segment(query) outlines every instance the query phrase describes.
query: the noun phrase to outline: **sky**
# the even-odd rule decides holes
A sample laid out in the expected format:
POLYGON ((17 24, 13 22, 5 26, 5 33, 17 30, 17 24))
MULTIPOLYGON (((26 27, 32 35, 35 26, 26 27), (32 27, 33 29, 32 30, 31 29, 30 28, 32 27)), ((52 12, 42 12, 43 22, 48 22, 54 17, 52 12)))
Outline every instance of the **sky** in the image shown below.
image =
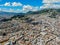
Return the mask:
POLYGON ((60 0, 0 0, 0 11, 13 12, 18 12, 16 13, 22 12, 35 11, 36 11, 47 8, 60 8, 60 0))

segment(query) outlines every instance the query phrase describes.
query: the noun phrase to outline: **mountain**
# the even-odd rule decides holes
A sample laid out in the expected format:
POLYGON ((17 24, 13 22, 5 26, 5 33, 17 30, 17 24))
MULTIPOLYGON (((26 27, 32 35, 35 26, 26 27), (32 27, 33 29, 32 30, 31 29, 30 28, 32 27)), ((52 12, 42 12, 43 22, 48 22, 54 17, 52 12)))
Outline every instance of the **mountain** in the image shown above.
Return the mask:
POLYGON ((52 9, 42 9, 38 11, 30 11, 25 14, 37 14, 46 13, 56 11, 56 12, 60 12, 60 9, 56 9, 50 8, 52 9))
POLYGON ((5 17, 9 17, 7 18, 11 17, 15 15, 27 15, 34 14, 32 15, 36 14, 47 13, 50 11, 50 12, 57 11, 55 12, 60 12, 60 9, 42 9, 38 11, 30 11, 26 13, 20 13, 8 12, 0 11, 0 16, 5 17))
POLYGON ((35 11, 30 11, 26 13, 18 13, 8 12, 0 11, 0 21, 6 21, 10 20, 14 18, 18 18, 16 17, 20 18, 25 16, 26 15, 30 15, 33 14, 31 15, 40 14, 45 13, 43 14, 49 13, 50 14, 51 11, 53 13, 50 15, 49 16, 49 17, 54 18, 56 18, 56 15, 60 15, 60 9, 41 9, 43 10, 35 11))
POLYGON ((20 13, 8 12, 0 11, 0 16, 5 17, 11 17, 15 15, 24 15, 24 13, 20 13))
POLYGON ((18 17, 18 16, 21 17, 19 16, 24 15, 24 13, 20 13, 8 12, 0 11, 0 22, 5 21, 11 20, 11 18, 18 17))

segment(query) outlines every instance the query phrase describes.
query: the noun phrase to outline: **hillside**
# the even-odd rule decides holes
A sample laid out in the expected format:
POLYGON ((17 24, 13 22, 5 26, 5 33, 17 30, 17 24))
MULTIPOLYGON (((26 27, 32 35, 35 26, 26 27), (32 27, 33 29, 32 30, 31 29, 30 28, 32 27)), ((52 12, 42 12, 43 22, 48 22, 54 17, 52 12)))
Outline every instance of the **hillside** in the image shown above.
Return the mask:
MULTIPOLYGON (((10 18, 0 17, 1 18, 0 23, 0 44, 3 40, 4 43, 5 39, 9 39, 7 41, 9 45, 10 43, 10 39, 12 43, 12 44, 17 45, 17 44, 20 45, 50 45, 48 44, 53 45, 55 45, 55 43, 58 45, 60 45, 60 11, 57 9, 46 9, 42 10, 34 12, 30 11, 26 13, 19 13, 15 15, 15 14, 11 17, 10 18)), ((12 13, 11 14, 12 16, 12 13)))

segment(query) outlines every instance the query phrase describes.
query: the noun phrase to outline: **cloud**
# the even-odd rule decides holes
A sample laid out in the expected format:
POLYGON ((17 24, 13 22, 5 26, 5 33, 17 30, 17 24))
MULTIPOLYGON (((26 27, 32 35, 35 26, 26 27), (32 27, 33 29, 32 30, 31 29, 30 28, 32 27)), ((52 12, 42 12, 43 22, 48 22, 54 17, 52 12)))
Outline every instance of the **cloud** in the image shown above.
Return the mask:
POLYGON ((11 5, 10 2, 7 2, 3 5, 6 6, 10 6, 11 5))
POLYGON ((60 0, 44 0, 42 1, 43 5, 39 7, 41 8, 39 9, 51 8, 60 8, 60 2, 59 4, 60 0))
POLYGON ((23 5, 19 2, 11 2, 13 3, 9 2, 5 2, 7 3, 0 5, 1 6, 21 6, 23 5))
POLYGON ((10 12, 14 12, 14 9, 10 8, 9 11, 10 12))
POLYGON ((22 6, 22 4, 20 2, 16 3, 18 2, 14 2, 13 1, 12 6, 22 6))
POLYGON ((38 6, 24 5, 19 2, 12 2, 12 3, 11 2, 6 2, 5 4, 0 5, 0 6, 3 6, 4 8, 1 8, 0 11, 2 10, 2 11, 5 11, 5 12, 28 12, 28 11, 36 11, 39 10, 39 7, 38 6), (21 6, 22 8, 19 9, 19 8, 12 9, 12 6, 14 8, 14 6, 21 6), (4 6, 8 6, 9 8, 4 7, 4 6), (10 5, 11 7, 9 7, 10 5), (11 8, 9 9, 9 8, 11 8), (8 10, 10 10, 8 11, 8 10))
POLYGON ((43 3, 56 3, 60 2, 60 0, 43 0, 43 3))
MULTIPOLYGON (((10 12, 14 12, 18 13, 23 12, 25 13, 29 11, 38 11, 39 9, 39 7, 37 6, 25 5, 23 5, 21 10, 21 8, 12 9, 14 8, 7 8, 9 9, 5 8, 0 8, 0 11, 10 12)), ((5 3, 4 7, 5 6, 11 6, 11 5, 10 1, 9 3, 5 3)))
POLYGON ((40 9, 51 8, 57 8, 55 9, 60 8, 60 4, 45 4, 41 6, 40 5, 40 9))
POLYGON ((17 9, 9 8, 11 9, 4 8, 0 8, 0 11, 8 12, 12 12, 19 13, 23 11, 21 9, 17 9))
POLYGON ((1 7, 0 10, 1 12, 1 7))
POLYGON ((24 5, 22 11, 23 9, 23 12, 33 11, 37 11, 38 9, 38 7, 34 7, 30 5, 24 5))
POLYGON ((23 8, 24 11, 31 10, 32 10, 33 7, 29 5, 24 5, 23 8))
POLYGON ((20 13, 21 11, 21 9, 17 9, 15 10, 11 8, 10 7, 9 12, 13 12, 20 13))

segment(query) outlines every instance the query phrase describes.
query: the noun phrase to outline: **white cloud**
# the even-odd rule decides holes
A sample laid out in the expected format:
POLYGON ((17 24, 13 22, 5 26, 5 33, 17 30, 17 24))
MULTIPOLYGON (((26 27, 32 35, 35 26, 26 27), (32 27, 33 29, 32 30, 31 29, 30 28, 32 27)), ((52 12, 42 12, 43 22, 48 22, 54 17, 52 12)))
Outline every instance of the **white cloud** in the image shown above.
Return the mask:
POLYGON ((60 2, 60 0, 43 0, 43 3, 56 3, 60 2))
POLYGON ((11 8, 10 7, 9 12, 13 12, 20 13, 21 11, 21 9, 17 9, 15 10, 11 8))
POLYGON ((21 6, 23 8, 21 9, 20 9, 16 8, 18 9, 13 9, 11 8, 7 10, 7 8, 1 8, 2 11, 9 12, 26 12, 31 11, 35 11, 39 10, 39 7, 37 6, 26 5, 22 5, 20 2, 16 2, 10 3, 12 2, 7 2, 4 4, 0 5, 1 6, 21 6))
POLYGON ((9 12, 13 12, 15 11, 11 8, 10 7, 9 12))
POLYGON ((12 12, 19 13, 23 11, 20 9, 13 9, 11 8, 7 10, 7 8, 0 8, 0 11, 8 12, 12 12))
POLYGON ((13 9, 11 8, 7 10, 7 8, 1 8, 0 11, 10 12, 14 12, 18 13, 23 12, 25 13, 29 11, 37 11, 38 9, 38 7, 34 7, 29 5, 24 5, 22 9, 16 8, 18 9, 13 9))
POLYGON ((41 6, 40 5, 40 9, 51 8, 60 8, 60 5, 56 4, 45 4, 41 6))
POLYGON ((39 7, 41 8, 39 9, 51 8, 60 8, 60 4, 58 4, 60 1, 60 0, 44 0, 42 1, 43 5, 39 7), (57 4, 56 5, 56 3, 57 3, 57 4))
POLYGON ((12 6, 22 6, 22 4, 20 2, 16 3, 18 2, 14 2, 13 1, 12 6))
POLYGON ((1 11, 2 11, 1 7, 0 10, 1 11))
POLYGON ((10 2, 7 2, 3 5, 6 6, 10 6, 11 5, 10 2))
POLYGON ((32 6, 28 5, 24 5, 23 8, 24 11, 27 11, 32 10, 32 6))
POLYGON ((39 7, 33 7, 32 11, 36 11, 40 10, 39 7))
POLYGON ((21 6, 23 5, 19 2, 15 2, 11 3, 12 2, 7 2, 4 4, 0 5, 1 6, 21 6))
POLYGON ((24 5, 23 8, 23 12, 33 11, 37 11, 38 9, 38 7, 34 7, 29 5, 24 5))
POLYGON ((19 13, 23 12, 22 11, 21 9, 18 9, 14 12, 19 13))

